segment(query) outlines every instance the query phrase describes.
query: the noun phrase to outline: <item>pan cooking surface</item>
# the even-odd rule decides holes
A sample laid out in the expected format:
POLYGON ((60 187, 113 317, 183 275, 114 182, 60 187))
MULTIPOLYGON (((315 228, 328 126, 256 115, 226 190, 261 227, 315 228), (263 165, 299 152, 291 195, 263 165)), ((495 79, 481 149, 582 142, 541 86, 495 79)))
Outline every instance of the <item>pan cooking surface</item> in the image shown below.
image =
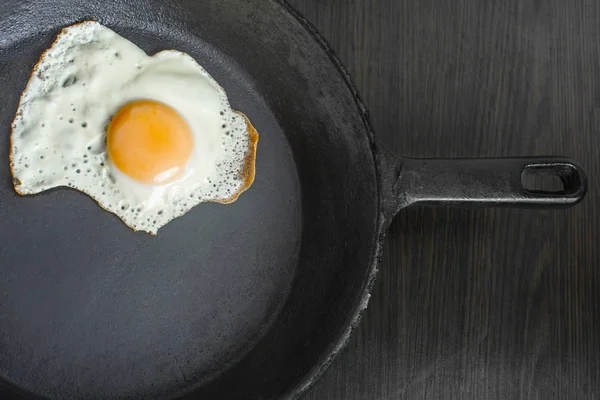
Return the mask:
POLYGON ((173 395, 211 376, 249 350, 281 308, 298 261, 301 211, 298 179, 292 155, 281 129, 250 79, 236 64, 196 37, 161 34, 141 29, 113 28, 150 53, 171 47, 191 53, 225 88, 234 108, 245 111, 261 135, 258 147, 256 182, 233 205, 203 204, 161 229, 157 238, 131 231, 115 217, 99 208, 92 199, 74 190, 61 189, 34 196, 18 197, 13 190, 8 163, 9 127, 28 75, 43 50, 50 46, 59 29, 55 28, 7 42, 0 49, 0 82, 3 88, 0 149, 0 261, 0 375, 14 385, 51 398, 115 398, 121 396, 153 398, 173 395))

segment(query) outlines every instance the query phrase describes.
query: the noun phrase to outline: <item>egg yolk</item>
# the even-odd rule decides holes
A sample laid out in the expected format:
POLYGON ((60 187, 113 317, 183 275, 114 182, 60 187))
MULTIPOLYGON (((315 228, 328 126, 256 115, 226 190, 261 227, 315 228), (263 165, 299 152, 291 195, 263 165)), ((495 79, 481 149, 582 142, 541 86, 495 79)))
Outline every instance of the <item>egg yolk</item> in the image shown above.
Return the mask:
POLYGON ((188 125, 176 111, 167 105, 149 100, 138 100, 129 103, 120 108, 109 124, 107 130, 107 153, 110 160, 119 170, 134 180, 147 184, 165 184, 177 178, 183 171, 191 155, 194 146, 192 133, 188 125))

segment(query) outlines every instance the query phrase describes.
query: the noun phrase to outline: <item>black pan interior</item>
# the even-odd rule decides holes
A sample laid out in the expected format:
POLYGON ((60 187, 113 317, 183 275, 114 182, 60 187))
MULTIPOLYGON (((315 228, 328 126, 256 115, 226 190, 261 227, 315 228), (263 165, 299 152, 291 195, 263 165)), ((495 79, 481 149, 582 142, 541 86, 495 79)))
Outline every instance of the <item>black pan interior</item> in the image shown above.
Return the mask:
POLYGON ((343 340, 360 307, 373 266, 379 232, 379 193, 370 133, 352 90, 322 44, 278 1, 105 1, 98 5, 78 0, 9 1, 0 4, 0 82, 3 91, 0 120, 0 325, 0 396, 97 399, 140 398, 266 399, 293 396, 302 390, 343 340), (133 232, 83 194, 63 188, 36 196, 19 197, 13 191, 8 163, 8 140, 11 121, 32 67, 63 26, 87 19, 98 20, 151 53, 172 47, 190 54, 224 86, 234 107, 246 113, 260 133, 256 183, 232 205, 203 204, 161 229, 157 237, 133 232))

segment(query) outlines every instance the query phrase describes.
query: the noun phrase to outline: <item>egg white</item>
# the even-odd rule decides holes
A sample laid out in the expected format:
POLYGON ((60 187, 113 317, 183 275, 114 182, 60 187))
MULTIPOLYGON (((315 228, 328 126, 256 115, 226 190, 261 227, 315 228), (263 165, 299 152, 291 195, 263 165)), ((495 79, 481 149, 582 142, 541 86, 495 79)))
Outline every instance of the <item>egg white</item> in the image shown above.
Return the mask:
POLYGON ((65 28, 36 65, 21 99, 11 133, 11 167, 16 189, 21 195, 35 194, 58 186, 68 186, 86 193, 98 202, 101 207, 115 214, 133 229, 155 234, 159 228, 201 202, 214 201, 226 203, 232 201, 249 186, 248 171, 253 179, 254 153, 257 137, 243 115, 232 110, 224 90, 193 58, 181 52, 170 50, 149 56, 134 44, 96 22, 89 21, 65 28), (193 153, 181 176, 167 185, 146 185, 131 179, 111 164, 106 153, 106 127, 113 115, 126 103, 142 99, 160 101, 176 110, 189 125, 194 137, 193 153))

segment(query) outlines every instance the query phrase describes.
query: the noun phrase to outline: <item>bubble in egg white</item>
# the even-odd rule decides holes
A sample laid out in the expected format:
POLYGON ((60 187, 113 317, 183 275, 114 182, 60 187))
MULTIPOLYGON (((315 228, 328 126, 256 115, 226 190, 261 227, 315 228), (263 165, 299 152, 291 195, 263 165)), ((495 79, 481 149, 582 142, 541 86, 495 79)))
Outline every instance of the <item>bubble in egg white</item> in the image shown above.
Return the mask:
POLYGON ((225 92, 209 74, 188 55, 175 51, 165 51, 150 57, 135 45, 99 23, 87 21, 64 29, 50 49, 40 59, 23 94, 12 126, 10 163, 16 190, 22 195, 35 194, 59 186, 68 186, 88 194, 104 208, 120 217, 125 223, 135 229, 155 233, 168 222, 184 214, 199 203, 208 201, 231 202, 247 187, 243 174, 250 156, 253 168, 254 143, 244 117, 231 109, 225 92), (106 127, 112 116, 124 104, 137 99, 148 99, 165 103, 177 111, 188 123, 196 140, 193 155, 180 179, 163 186, 146 185, 133 181, 111 165, 106 153, 106 127), (204 118, 199 122, 198 112, 204 118))

